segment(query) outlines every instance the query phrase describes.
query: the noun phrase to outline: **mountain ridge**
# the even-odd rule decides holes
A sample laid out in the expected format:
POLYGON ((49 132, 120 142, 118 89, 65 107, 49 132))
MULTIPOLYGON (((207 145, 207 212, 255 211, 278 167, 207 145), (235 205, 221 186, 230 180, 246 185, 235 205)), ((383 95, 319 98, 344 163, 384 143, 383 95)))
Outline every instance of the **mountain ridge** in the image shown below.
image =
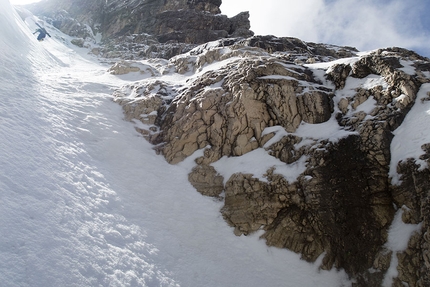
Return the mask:
POLYGON ((124 1, 94 1, 90 2, 78 0, 74 1, 49 0, 27 6, 34 14, 51 18, 53 25, 67 34, 84 38, 93 34, 102 33, 104 38, 111 38, 126 35, 147 33, 157 37, 160 42, 177 41, 187 43, 201 44, 210 41, 228 37, 247 37, 254 34, 250 31, 249 12, 243 12, 232 18, 220 14, 221 1, 184 1, 157 1, 152 0, 138 1, 134 0, 124 1))
MULTIPOLYGON (((121 29, 102 28, 117 46, 103 53, 104 46, 98 49, 102 56, 113 51, 111 59, 124 58, 112 66, 110 72, 117 75, 134 73, 141 78, 138 82, 122 87, 115 92, 115 101, 123 106, 126 118, 137 123, 137 128, 171 164, 176 164, 200 151, 204 154, 196 159, 196 165, 189 175, 189 180, 200 193, 225 201, 221 212, 227 223, 234 227, 237 236, 264 230, 262 237, 270 245, 293 250, 312 262, 323 256, 321 269, 342 268, 357 282, 353 286, 402 286, 404 282, 412 286, 429 286, 429 241, 427 237, 429 225, 429 142, 423 142, 418 148, 419 158, 397 155, 392 143, 412 110, 429 105, 430 60, 411 51, 395 47, 360 53, 354 48, 304 42, 296 38, 265 36, 250 36, 249 22, 243 13, 241 36, 236 38, 228 31, 216 34, 215 41, 200 45, 207 40, 185 40, 190 33, 189 39, 203 39, 180 22, 174 22, 181 27, 171 32, 165 22, 177 15, 204 15, 203 19, 217 19, 221 1, 177 1, 164 10, 157 6, 163 21, 150 24, 161 28, 157 34, 135 33, 123 35, 124 22, 121 29), (269 156, 265 160, 275 158, 281 162, 269 167, 260 177, 251 172, 224 173, 216 164, 228 158, 236 158, 263 151, 269 156), (421 226, 418 232, 411 233, 408 248, 400 251, 388 248, 391 224, 396 216, 401 216, 404 223, 421 226), (389 284, 385 275, 396 269, 399 273, 389 284), (165 74, 183 79, 178 81, 164 79, 165 74), (193 9, 175 11, 179 6, 193 9), (131 37, 120 48, 118 43, 131 37), (153 59, 162 55, 166 60, 153 59)), ((130 11, 120 5, 117 17, 130 11)), ((161 1, 147 1, 145 3, 154 5, 161 1)), ((77 33, 82 39, 92 37, 77 33)))

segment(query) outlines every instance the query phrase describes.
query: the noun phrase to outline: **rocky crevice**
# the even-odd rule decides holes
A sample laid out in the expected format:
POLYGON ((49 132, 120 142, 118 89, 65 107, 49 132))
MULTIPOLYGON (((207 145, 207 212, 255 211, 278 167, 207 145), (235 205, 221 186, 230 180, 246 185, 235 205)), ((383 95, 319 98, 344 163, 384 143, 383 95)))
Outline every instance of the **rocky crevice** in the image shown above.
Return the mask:
MULTIPOLYGON (((429 270, 430 266, 429 247, 429 234, 430 230, 429 219, 429 210, 430 196, 429 192, 430 180, 430 172, 428 168, 423 169, 412 160, 401 162, 398 166, 398 171, 402 176, 400 185, 390 186, 394 201, 396 205, 405 207, 405 211, 402 218, 405 223, 414 224, 422 224, 420 232, 415 233, 409 242, 408 247, 404 252, 400 252, 395 255, 399 261, 399 276, 395 282, 396 286, 401 286, 402 282, 411 282, 410 286, 429 286, 430 282, 429 270)), ((425 153, 419 158, 430 164, 430 146, 427 144, 421 147, 425 153)))

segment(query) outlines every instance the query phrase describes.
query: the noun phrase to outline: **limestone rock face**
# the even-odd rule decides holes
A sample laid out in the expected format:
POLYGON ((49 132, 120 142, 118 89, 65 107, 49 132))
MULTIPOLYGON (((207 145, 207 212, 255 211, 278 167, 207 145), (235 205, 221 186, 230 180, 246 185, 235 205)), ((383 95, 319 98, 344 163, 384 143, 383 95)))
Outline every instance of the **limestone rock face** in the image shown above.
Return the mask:
MULTIPOLYGON (((430 168, 430 143, 425 142, 413 153, 405 152, 400 158, 396 132, 416 107, 424 107, 430 112, 430 60, 405 49, 389 48, 361 54, 354 48, 304 42, 291 37, 254 36, 250 30, 249 13, 243 12, 232 18, 220 14, 221 0, 129 0, 125 1, 47 0, 42 3, 30 5, 29 9, 76 39, 72 43, 85 47, 85 39, 96 39, 97 32, 103 35, 103 44, 91 52, 103 58, 120 59, 107 71, 114 75, 133 74, 138 81, 120 88, 114 93, 115 101, 124 107, 125 119, 135 123, 136 128, 170 164, 176 164, 190 157, 196 162, 187 178, 199 193, 225 202, 221 214, 237 236, 259 232, 268 245, 292 250, 311 263, 319 259, 322 269, 343 268, 355 282, 352 286, 430 286, 430 168), (411 232, 404 247, 392 247, 393 233, 400 225, 408 225, 411 232)), ((423 135, 418 135, 410 141, 418 142, 423 135)))
MULTIPOLYGON (((396 254, 399 260, 399 267, 398 286, 404 282, 411 282, 410 286, 430 286, 430 277, 429 273, 430 267, 430 218, 429 214, 430 204, 430 195, 429 191, 430 181, 430 173, 429 169, 423 169, 411 159, 407 161, 399 163, 398 170, 401 175, 401 184, 392 187, 393 198, 397 205, 405 206, 406 210, 403 215, 403 221, 410 224, 422 224, 420 232, 415 233, 409 242, 407 249, 403 252, 396 254)), ((430 154, 430 144, 422 146, 424 153, 421 157, 422 160, 429 162, 430 154)))
POLYGON ((196 81, 190 89, 178 96, 166 112, 167 116, 160 127, 163 131, 159 136, 166 144, 163 149, 165 155, 169 162, 174 163, 180 162, 195 151, 210 145, 210 151, 216 159, 225 156, 239 156, 264 145, 270 136, 266 136, 262 133, 266 127, 277 125, 283 126, 288 132, 294 132, 302 121, 313 123, 320 123, 327 120, 330 116, 333 105, 331 91, 318 90, 318 81, 308 75, 306 68, 294 70, 294 68, 287 69, 275 59, 267 59, 265 64, 261 65, 261 59, 246 59, 235 61, 235 70, 228 63, 226 68, 212 72, 209 77, 204 79, 205 82, 196 81), (310 91, 305 91, 304 87, 300 85, 300 81, 314 85, 314 89, 310 91), (194 138, 192 147, 188 144, 190 138, 194 138), (210 86, 216 86, 221 84, 223 87, 206 88, 210 86), (177 137, 178 132, 181 136, 177 137))
POLYGON ((224 191, 223 177, 218 174, 214 167, 207 165, 197 165, 192 171, 189 175, 189 180, 192 185, 202 194, 207 196, 218 197, 224 191))
POLYGON ((250 31, 249 14, 248 12, 244 12, 232 18, 222 15, 215 15, 194 10, 168 10, 157 15, 156 24, 153 31, 148 32, 158 35, 158 40, 162 43, 170 41, 175 41, 185 43, 195 43, 199 44, 223 38, 232 37, 247 37, 253 35, 250 31))
POLYGON ((226 39, 206 44, 157 65, 144 61, 138 62, 149 66, 160 75, 170 72, 183 80, 166 82, 156 75, 118 90, 115 95, 116 99, 124 108, 127 119, 144 123, 136 127, 170 163, 176 164, 191 156, 195 157, 195 166, 188 179, 200 193, 223 200, 222 215, 238 236, 262 230, 268 245, 289 249, 301 254, 305 260, 314 261, 322 255, 321 269, 342 268, 355 280, 354 286, 381 286, 388 269, 397 268, 399 275, 391 280, 393 286, 429 286, 429 179, 430 143, 422 146, 421 165, 414 160, 392 162, 394 132, 402 123, 414 105, 429 105, 428 96, 418 100, 417 95, 430 90, 430 61, 410 51, 397 48, 384 49, 358 56, 355 49, 303 42, 297 39, 262 36, 243 39, 226 39), (416 232, 411 234, 408 247, 405 251, 391 250, 387 244, 393 219, 403 215, 403 223, 416 225, 416 232), (267 162, 258 162, 246 172, 240 171, 225 172, 221 167, 229 160, 246 161, 264 155, 267 162), (391 181, 390 166, 396 166, 400 181, 396 183, 391 181), (256 165, 265 166, 261 175, 256 165), (203 154, 196 157, 196 150, 203 154))
POLYGON ((83 38, 101 33, 104 39, 115 39, 122 36, 140 35, 145 34, 153 35, 159 42, 163 43, 171 41, 191 44, 201 44, 206 42, 228 37, 248 37, 254 35, 250 30, 249 13, 245 12, 231 18, 220 14, 221 0, 146 0, 110 1, 98 0, 94 1, 78 0, 48 0, 41 3, 36 3, 27 7, 37 15, 43 15, 51 19, 52 24, 67 34, 83 38))

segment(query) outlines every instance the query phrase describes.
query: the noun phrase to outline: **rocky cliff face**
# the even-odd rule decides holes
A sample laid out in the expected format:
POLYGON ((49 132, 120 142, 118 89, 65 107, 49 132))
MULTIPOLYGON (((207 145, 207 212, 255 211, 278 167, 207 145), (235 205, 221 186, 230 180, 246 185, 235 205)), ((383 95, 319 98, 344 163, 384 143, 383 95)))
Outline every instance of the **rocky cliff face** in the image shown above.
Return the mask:
POLYGON ((222 15, 220 10, 221 0, 144 0, 110 1, 98 0, 94 1, 78 0, 49 0, 28 6, 30 10, 36 14, 46 17, 59 29, 67 34, 82 38, 94 38, 94 34, 101 33, 105 41, 111 41, 112 45, 120 45, 124 40, 123 36, 138 38, 137 42, 141 44, 148 38, 148 34, 152 36, 147 44, 156 48, 156 44, 171 42, 190 44, 201 44, 206 42, 229 37, 248 37, 254 35, 250 30, 249 13, 243 12, 232 18, 222 15))
MULTIPOLYGON (((398 261, 398 274, 391 286, 429 286, 428 229, 429 169, 420 167, 413 159, 396 163, 391 162, 393 132, 398 128, 414 105, 428 105, 430 66, 429 60, 407 50, 395 48, 384 49, 358 55, 355 49, 307 43, 291 38, 276 38, 267 36, 214 42, 200 47, 162 63, 145 62, 139 69, 146 76, 149 71, 156 76, 124 88, 116 93, 116 101, 123 106, 127 119, 143 123, 138 129, 170 163, 175 164, 191 156, 195 157, 195 166, 188 179, 200 193, 219 198, 225 202, 221 212, 238 236, 262 230, 268 245, 289 249, 301 254, 304 259, 311 261, 323 256, 321 269, 344 268, 356 281, 355 286, 381 286, 386 271, 398 261), (388 246, 390 226, 398 214, 406 224, 417 225, 417 231, 411 237, 406 251, 391 250, 388 246), (275 160, 275 164, 269 164, 262 175, 235 170, 229 173, 222 172, 232 158, 260 157, 262 153, 275 160), (183 81, 165 81, 159 75, 176 73, 184 77, 183 81), (400 183, 392 183, 389 168, 394 164, 401 179, 400 183)), ((430 154, 427 144, 422 149, 422 160, 428 164, 430 154)))
POLYGON ((221 1, 91 1, 74 1, 48 0, 49 5, 33 7, 33 11, 48 17, 68 33, 80 37, 93 37, 94 31, 102 32, 106 42, 96 53, 106 57, 123 59, 111 67, 110 72, 115 75, 134 73, 142 80, 116 90, 115 101, 122 105, 127 119, 136 123, 136 128, 169 163, 176 164, 192 156, 196 164, 188 178, 198 192, 223 201, 222 215, 238 236, 259 232, 268 245, 289 249, 301 254, 303 259, 313 262, 320 258, 322 269, 344 268, 355 281, 354 286, 430 286, 429 188, 430 143, 423 143, 416 157, 398 157, 398 146, 393 141, 396 132, 417 108, 430 110, 430 60, 409 51, 398 48, 381 49, 367 53, 358 53, 357 49, 304 42, 298 39, 267 36, 252 37, 247 12, 230 19, 218 13, 221 1), (413 232, 406 237, 406 246, 402 249, 392 243, 395 226, 404 224, 413 232), (396 274, 393 279, 385 274, 396 274))

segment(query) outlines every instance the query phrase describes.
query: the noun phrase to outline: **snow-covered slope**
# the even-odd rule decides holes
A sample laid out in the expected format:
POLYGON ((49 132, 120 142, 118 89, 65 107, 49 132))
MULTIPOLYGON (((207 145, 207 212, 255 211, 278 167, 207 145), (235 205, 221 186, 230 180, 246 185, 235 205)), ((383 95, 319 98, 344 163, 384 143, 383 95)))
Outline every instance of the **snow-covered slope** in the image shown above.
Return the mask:
MULTIPOLYGON (((186 180, 191 164, 187 162, 174 166, 167 164, 163 158, 154 154, 151 146, 134 129, 133 125, 123 120, 121 107, 111 101, 112 90, 123 84, 122 80, 107 73, 107 67, 86 56, 86 51, 70 45, 69 38, 48 26, 51 37, 39 43, 19 18, 7 0, 1 0, 0 26, 4 32, 0 41, 0 73, 2 81, 0 88, 0 258, 0 281, 2 286, 144 286, 336 286, 349 285, 344 272, 318 270, 319 264, 309 264, 299 259, 299 255, 283 250, 268 247, 256 236, 236 237, 219 214, 220 203, 199 195, 186 180)), ((28 18, 26 22, 34 30, 34 18, 28 18)))
POLYGON ((139 81, 125 86, 116 92, 116 101, 122 105, 127 118, 137 123, 142 134, 155 145, 170 163, 178 163, 199 151, 196 163, 188 178, 199 193, 220 198, 225 202, 220 212, 237 235, 264 231, 262 237, 271 245, 296 251, 312 262, 324 253, 323 268, 342 267, 358 281, 357 286, 390 286, 401 281, 412 286, 419 280, 428 286, 428 246, 425 236, 428 224, 429 151, 429 77, 430 61, 411 51, 395 47, 360 53, 351 49, 326 45, 309 45, 297 39, 257 36, 252 38, 210 42, 167 61, 148 59, 137 61, 122 61, 112 66, 111 71, 118 74, 134 74, 139 81))

